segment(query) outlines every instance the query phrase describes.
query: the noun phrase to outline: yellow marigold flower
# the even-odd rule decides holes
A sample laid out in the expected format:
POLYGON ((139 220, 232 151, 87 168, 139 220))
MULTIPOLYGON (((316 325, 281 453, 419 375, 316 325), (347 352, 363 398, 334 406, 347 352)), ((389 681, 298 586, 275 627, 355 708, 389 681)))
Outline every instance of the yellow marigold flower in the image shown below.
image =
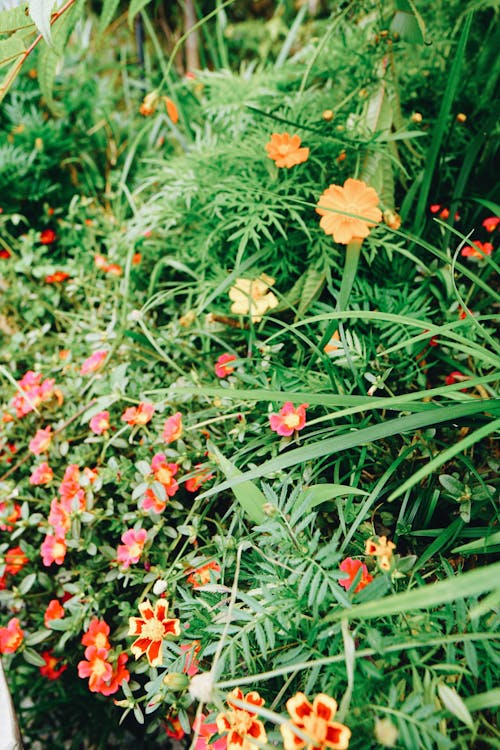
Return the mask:
POLYGON ((236 706, 231 702, 231 697, 259 707, 265 702, 256 691, 249 692, 246 697, 238 687, 231 692, 227 702, 230 710, 218 714, 216 721, 217 728, 219 733, 227 733, 227 750, 256 750, 257 746, 253 741, 255 740, 260 743, 267 743, 267 738, 263 723, 256 717, 255 713, 236 706))
POLYGON ((277 133, 273 133, 270 140, 265 147, 268 154, 269 158, 273 159, 278 167, 283 167, 290 168, 306 161, 309 156, 309 148, 300 148, 301 138, 296 134, 291 136, 286 132, 281 134, 277 133))
POLYGON ((259 278, 253 279, 238 278, 233 286, 229 291, 229 298, 233 303, 231 307, 231 312, 242 315, 250 314, 253 322, 259 322, 266 311, 275 307, 278 305, 278 300, 274 294, 268 290, 269 286, 274 284, 274 279, 262 273, 259 278))
POLYGON ((285 750, 300 750, 304 747, 308 750, 323 750, 327 748, 334 750, 344 750, 348 749, 351 732, 348 727, 334 720, 337 709, 337 701, 325 694, 318 694, 311 704, 303 693, 299 692, 287 701, 286 705, 293 724, 309 736, 311 742, 307 742, 300 737, 287 724, 281 724, 280 729, 284 743, 285 750))
POLYGON ((376 191, 361 180, 348 178, 343 186, 331 185, 325 190, 320 199, 316 210, 322 217, 320 224, 325 233, 333 235, 334 241, 346 245, 354 239, 362 239, 367 237, 372 229, 382 218, 382 213, 378 207, 379 197, 376 191))

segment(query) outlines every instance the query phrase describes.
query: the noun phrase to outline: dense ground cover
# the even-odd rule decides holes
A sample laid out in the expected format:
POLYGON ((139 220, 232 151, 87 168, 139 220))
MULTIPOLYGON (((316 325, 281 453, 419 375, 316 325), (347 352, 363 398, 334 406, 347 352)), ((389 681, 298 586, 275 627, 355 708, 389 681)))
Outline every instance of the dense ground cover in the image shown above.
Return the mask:
MULTIPOLYGON (((294 8, 289 4, 200 8, 197 70, 186 69, 178 17, 142 13, 146 55, 142 66, 124 17, 105 32, 93 14, 80 19, 53 83, 47 49, 38 43, 0 105, 0 377, 0 647, 27 748, 167 747, 173 736, 196 748, 307 747, 498 748, 498 549, 498 267, 495 260, 499 226, 495 173, 497 11, 489 3, 395 3, 394 8, 366 2, 294 8)), ((0 44, 9 41, 24 8, 0 14, 0 44)))

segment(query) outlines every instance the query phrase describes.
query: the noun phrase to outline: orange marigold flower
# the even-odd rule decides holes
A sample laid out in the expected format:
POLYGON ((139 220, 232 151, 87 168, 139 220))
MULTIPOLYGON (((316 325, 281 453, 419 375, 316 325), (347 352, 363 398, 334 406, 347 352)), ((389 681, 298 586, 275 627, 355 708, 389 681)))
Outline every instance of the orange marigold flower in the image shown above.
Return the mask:
POLYGON ((304 404, 295 407, 292 402, 286 402, 278 413, 271 414, 269 418, 271 430, 275 431, 279 436, 292 436, 297 431, 302 430, 306 423, 306 408, 310 405, 304 404))
POLYGON ((249 692, 245 697, 240 688, 235 688, 229 695, 227 701, 230 710, 219 713, 215 720, 219 733, 227 733, 227 750, 255 750, 254 739, 259 743, 267 743, 267 738, 263 723, 258 719, 253 711, 235 706, 232 700, 236 699, 260 708, 265 702, 256 691, 249 692))
POLYGON ((195 588, 199 588, 210 583, 213 579, 217 580, 220 576, 221 566, 215 561, 211 561, 191 571, 188 577, 187 582, 191 584, 195 588))
POLYGON ((235 368, 229 365, 228 363, 236 360, 238 358, 234 355, 229 353, 224 353, 218 357, 214 367, 215 373, 219 378, 224 378, 233 372, 235 368))
POLYGON ((182 435, 183 430, 182 419, 182 413, 177 412, 165 420, 162 436, 164 441, 169 444, 179 439, 182 435))
POLYGON ((357 577, 360 570, 362 571, 357 585, 353 592, 356 593, 366 587, 373 579, 373 578, 368 572, 366 565, 362 564, 360 560, 356 560, 349 557, 344 560, 339 566, 342 571, 346 573, 348 577, 346 578, 339 579, 339 584, 347 590, 350 590, 354 581, 357 577))
POLYGON ((461 255, 465 257, 471 257, 481 259, 492 254, 493 250, 493 245, 488 242, 483 243, 478 241, 474 241, 472 246, 465 246, 461 251, 461 255))
POLYGON ((99 350, 95 352, 84 361, 80 369, 80 374, 85 375, 99 370, 102 366, 108 354, 108 350, 99 350))
POLYGON ((82 637, 81 643, 87 647, 91 647, 92 646, 99 650, 104 650, 107 652, 111 647, 108 638, 110 631, 109 625, 103 620, 94 617, 90 622, 87 630, 82 637))
POLYGON ((342 187, 337 185, 331 185, 325 190, 320 198, 316 212, 322 216, 320 224, 325 233, 333 235, 334 241, 346 245, 354 239, 362 239, 367 237, 374 226, 382 220, 382 213, 378 207, 379 197, 376 191, 361 180, 348 178, 342 187))
POLYGON ((50 467, 47 462, 42 462, 41 464, 35 467, 29 479, 30 484, 35 485, 41 485, 50 483, 53 477, 53 471, 50 467))
POLYGON ((44 621, 45 627, 50 628, 50 624, 52 620, 63 619, 65 614, 65 611, 58 599, 52 599, 49 603, 45 611, 44 616, 44 621))
POLYGON ((155 410, 154 404, 147 402, 140 402, 137 407, 128 407, 124 412, 121 419, 126 422, 131 426, 136 425, 144 426, 150 421, 155 410))
POLYGON ((25 565, 29 562, 29 559, 24 552, 21 547, 17 546, 10 549, 5 553, 5 572, 9 574, 14 575, 21 571, 25 565))
POLYGON ((54 561, 58 566, 63 563, 66 553, 66 539, 47 534, 44 541, 41 546, 41 552, 43 560, 43 564, 46 566, 50 566, 54 561))
POLYGON ((167 636, 180 636, 180 621, 176 618, 168 618, 168 603, 161 599, 156 602, 154 606, 147 600, 138 605, 141 617, 130 617, 128 636, 138 636, 130 648, 136 659, 145 653, 151 666, 160 666, 162 662, 162 642, 167 636))
POLYGON ((396 546, 393 542, 387 540, 387 536, 381 536, 379 537, 371 538, 366 541, 365 550, 365 554, 377 557, 377 563, 382 570, 390 570, 392 563, 393 551, 396 546))
POLYGON ((300 148, 301 142, 301 138, 296 134, 291 136, 286 132, 281 134, 277 133, 273 133, 270 140, 265 147, 269 158, 273 159, 278 167, 283 167, 290 168, 308 160, 310 148, 300 148))
POLYGON ((285 750, 299 750, 305 747, 309 750, 322 750, 327 747, 333 750, 344 750, 348 749, 351 732, 348 727, 334 720, 337 710, 337 702, 329 696, 324 694, 318 694, 311 705, 303 693, 299 692, 287 701, 286 705, 292 721, 295 726, 307 734, 311 742, 307 742, 295 734, 292 728, 285 724, 280 724, 280 730, 283 737, 285 750))
POLYGON ((0 654, 14 653, 18 649, 22 642, 24 637, 24 633, 20 627, 18 618, 12 618, 8 623, 6 627, 0 627, 0 654))
POLYGON ((97 648, 94 646, 89 646, 85 652, 86 661, 82 660, 77 664, 79 678, 89 677, 89 688, 91 692, 100 692, 103 685, 111 680, 113 673, 113 669, 111 664, 107 661, 108 651, 103 648, 97 648))
POLYGON ((110 416, 108 411, 101 411, 92 417, 89 423, 90 428, 95 434, 100 435, 103 433, 108 431, 110 427, 109 416, 110 416))
POLYGON ((45 660, 45 665, 39 668, 41 675, 46 677, 50 680, 57 680, 68 667, 64 664, 58 668, 57 668, 61 660, 55 657, 52 650, 42 651, 41 656, 45 660))
POLYGON ((492 216, 487 218, 483 220, 482 225, 488 232, 492 232, 499 226, 500 222, 500 217, 492 216))
POLYGON ((52 438, 52 428, 49 426, 45 428, 37 430, 35 436, 30 440, 29 445, 29 451, 35 455, 39 455, 45 452, 49 449, 52 438))

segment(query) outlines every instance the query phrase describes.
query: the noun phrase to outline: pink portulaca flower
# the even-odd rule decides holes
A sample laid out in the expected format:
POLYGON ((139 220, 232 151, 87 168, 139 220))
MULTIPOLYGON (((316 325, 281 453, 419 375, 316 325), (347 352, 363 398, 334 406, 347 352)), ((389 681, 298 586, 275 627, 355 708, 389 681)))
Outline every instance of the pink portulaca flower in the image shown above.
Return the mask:
POLYGON ((290 402, 286 402, 277 414, 271 414, 269 419, 271 429, 279 435, 288 437, 293 435, 297 431, 302 430, 306 423, 306 409, 309 404, 302 404, 296 407, 290 402))
POLYGON ((47 452, 50 446, 52 438, 52 434, 51 427, 49 426, 43 429, 39 429, 29 443, 29 451, 35 455, 39 455, 43 453, 47 452))
POLYGON ((98 350, 85 360, 82 365, 80 369, 80 375, 86 375, 95 372, 101 368, 108 354, 108 350, 98 350))
POLYGON ((103 433, 108 431, 110 427, 109 416, 109 411, 101 411, 92 417, 89 423, 89 427, 96 435, 100 435, 103 433))
POLYGON ((147 533, 145 529, 133 530, 135 529, 130 529, 123 533, 121 539, 124 544, 118 546, 117 553, 117 560, 121 563, 122 567, 127 568, 132 564, 137 563, 139 560, 143 551, 144 545, 147 539, 147 533))
POLYGON ((138 425, 143 426, 147 424, 151 419, 155 410, 154 404, 147 402, 140 402, 137 407, 130 407, 125 410, 121 418, 122 420, 126 422, 131 426, 138 425))
POLYGON ((58 566, 63 563, 66 553, 66 542, 64 538, 58 537, 48 534, 47 534, 44 541, 41 546, 41 552, 43 560, 43 564, 48 567, 55 562, 58 566))
POLYGON ((50 483, 53 478, 53 471, 46 461, 35 467, 31 475, 29 480, 30 484, 35 485, 42 485, 50 483))
POLYGON ((235 368, 227 364, 238 359, 235 355, 229 353, 225 353, 220 355, 216 362, 214 367, 215 373, 219 378, 224 378, 233 372, 235 368))
POLYGON ((174 442, 180 438, 183 432, 182 417, 181 412, 177 412, 168 418, 165 422, 162 435, 164 441, 168 444, 174 442))

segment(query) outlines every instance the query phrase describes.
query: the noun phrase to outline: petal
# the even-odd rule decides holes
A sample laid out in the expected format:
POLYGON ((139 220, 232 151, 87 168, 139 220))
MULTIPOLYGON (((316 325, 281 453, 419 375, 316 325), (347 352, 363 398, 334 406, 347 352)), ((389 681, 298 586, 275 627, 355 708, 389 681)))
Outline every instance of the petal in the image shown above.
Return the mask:
POLYGON ((227 750, 241 750, 244 745, 244 737, 239 734, 235 731, 231 730, 227 736, 227 750))
POLYGON ((139 610, 142 616, 147 620, 151 619, 155 617, 155 613, 153 608, 149 600, 147 600, 139 604, 139 610))
POLYGON ((139 638, 131 645, 130 650, 134 655, 137 660, 142 654, 146 653, 149 646, 151 642, 149 638, 139 638))
POLYGON ((260 720, 254 719, 252 723, 247 731, 247 735, 264 743, 267 741, 267 736, 263 724, 260 720))
POLYGON ((333 719, 337 711, 337 702, 329 696, 325 694, 318 694, 313 701, 313 710, 315 714, 329 722, 333 719))
POLYGON ((346 750, 349 744, 349 740, 351 736, 351 732, 349 728, 342 724, 334 722, 329 724, 325 741, 325 745, 335 750, 346 750))
POLYGON ((218 732, 221 733, 228 731, 232 727, 225 713, 220 713, 216 718, 216 723, 218 732))
POLYGON ((161 639, 156 641, 150 641, 150 644, 147 650, 147 657, 151 666, 160 666, 162 663, 162 643, 161 639))
POLYGON ((303 718, 310 715, 313 711, 312 707, 304 694, 300 692, 298 692, 286 702, 287 709, 294 722, 301 728, 303 724, 303 718))
POLYGON ((162 600, 158 600, 155 605, 155 615, 156 619, 162 621, 166 620, 167 616, 168 608, 168 604, 162 600))
POLYGON ((285 724, 280 724, 280 731, 283 738, 283 742, 285 750, 299 750, 305 746, 306 742, 296 735, 293 731, 289 726, 285 724))
POLYGON ((129 617, 129 628, 128 635, 138 635, 142 633, 142 629, 145 623, 143 619, 136 617, 129 617))

